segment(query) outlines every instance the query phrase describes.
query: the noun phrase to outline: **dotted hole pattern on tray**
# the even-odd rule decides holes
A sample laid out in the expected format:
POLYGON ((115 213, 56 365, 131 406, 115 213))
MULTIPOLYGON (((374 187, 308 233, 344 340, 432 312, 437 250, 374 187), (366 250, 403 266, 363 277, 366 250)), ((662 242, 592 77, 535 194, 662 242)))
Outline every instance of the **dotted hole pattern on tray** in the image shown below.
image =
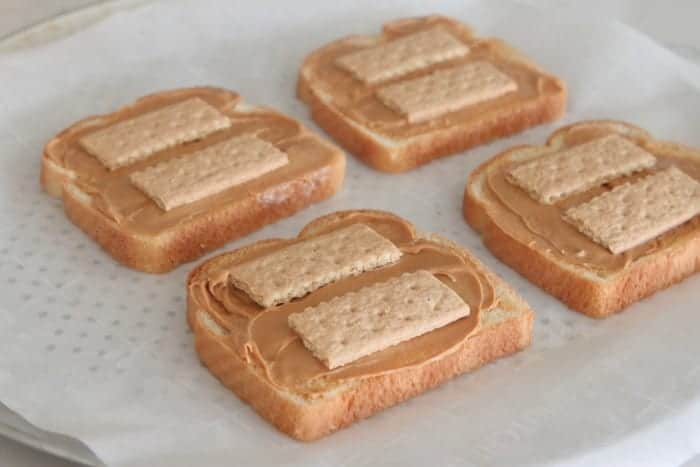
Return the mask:
MULTIPOLYGON (((185 319, 185 280, 190 267, 186 265, 167 274, 153 275, 134 271, 120 265, 69 221, 63 213, 62 203, 37 188, 37 172, 28 170, 13 179, 8 196, 0 200, 0 215, 16 221, 0 225, 0 287, 3 291, 0 300, 0 307, 22 314, 22 326, 32 326, 32 340, 41 337, 40 347, 48 360, 57 361, 69 359, 92 373, 112 373, 117 375, 129 371, 132 358, 148 359, 161 368, 170 366, 175 371, 179 365, 191 365, 196 361, 192 336, 185 319)), ((533 352, 561 346, 591 333, 592 327, 587 318, 561 309, 554 299, 547 299, 551 306, 538 309, 534 330, 533 349, 517 359, 525 362, 533 352)), ((529 286, 524 279, 507 271, 504 278, 520 290, 529 286)), ((491 265, 502 275, 502 267, 495 259, 491 265)), ((488 255, 478 242, 471 248, 488 255)))
POLYGON ((165 275, 151 275, 131 270, 120 265, 66 218, 61 201, 52 198, 38 188, 38 173, 28 171, 13 178, 13 184, 0 198, 0 216, 15 221, 0 224, 0 323, 9 331, 13 326, 32 329, 27 338, 33 341, 31 348, 44 353, 47 362, 69 359, 91 373, 118 375, 127 372, 132 358, 151 358, 155 364, 177 366, 191 363, 194 358, 193 339, 186 322, 185 286, 187 267, 165 275))

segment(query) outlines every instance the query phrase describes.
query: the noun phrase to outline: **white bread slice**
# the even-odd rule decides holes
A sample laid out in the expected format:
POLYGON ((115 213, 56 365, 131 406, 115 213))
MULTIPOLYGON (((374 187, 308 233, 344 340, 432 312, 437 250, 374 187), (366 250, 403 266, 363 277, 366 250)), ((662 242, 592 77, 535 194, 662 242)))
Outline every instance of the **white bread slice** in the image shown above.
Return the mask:
MULTIPOLYGON (((439 157, 456 153, 523 130, 535 125, 554 120, 563 114, 566 102, 566 88, 563 82, 543 70, 501 40, 476 37, 470 28, 453 19, 438 15, 396 20, 383 25, 382 34, 375 36, 351 36, 331 42, 307 56, 300 70, 296 95, 310 107, 312 118, 339 143, 373 168, 388 172, 399 172, 409 170, 439 157), (479 108, 479 116, 441 127, 430 127, 440 118, 427 122, 414 134, 401 137, 389 136, 350 117, 336 99, 336 92, 323 83, 323 74, 316 69, 316 62, 341 50, 356 50, 375 45, 388 37, 432 29, 441 28, 460 38, 470 49, 469 53, 442 63, 438 67, 480 60, 480 50, 485 50, 500 62, 509 63, 536 80, 542 93, 521 102, 511 102, 491 108, 479 108)), ((373 91, 386 85, 426 74, 430 68, 422 68, 415 72, 361 88, 363 92, 373 91)), ((419 127, 413 125, 408 127, 415 130, 419 127)))
POLYGON ((674 238, 673 242, 649 254, 637 258, 625 267, 610 274, 600 274, 589 268, 563 260, 540 248, 530 246, 528 241, 493 218, 505 210, 485 196, 485 181, 489 174, 512 162, 529 160, 540 155, 568 147, 576 140, 589 140, 611 134, 618 134, 629 138, 654 155, 666 155, 691 164, 700 165, 700 150, 674 143, 656 140, 645 130, 623 122, 602 120, 580 122, 562 128, 553 133, 544 146, 520 146, 512 148, 483 163, 469 177, 464 194, 463 213, 468 223, 481 234, 484 244, 501 260, 535 284, 559 299, 573 309, 592 317, 601 318, 621 310, 630 304, 678 282, 700 270, 700 230, 698 217, 687 222, 696 227, 674 238))
MULTIPOLYGON (((42 158, 41 185, 50 195, 62 198, 67 216, 117 260, 129 267, 143 271, 157 273, 167 272, 182 263, 191 261, 227 242, 288 216, 309 205, 332 196, 341 187, 345 168, 344 156, 339 149, 312 133, 298 122, 271 109, 244 104, 237 93, 219 88, 199 87, 160 92, 143 97, 133 103, 110 114, 86 118, 65 129, 46 144, 42 158), (116 114, 138 115, 140 106, 150 106, 157 100, 179 101, 195 96, 216 102, 219 110, 228 115, 247 116, 251 119, 271 117, 290 128, 298 129, 300 144, 322 151, 327 162, 313 170, 300 171, 293 177, 268 184, 261 194, 253 192, 243 195, 234 187, 216 194, 218 204, 209 210, 205 209, 173 226, 152 232, 137 232, 105 215, 96 204, 100 193, 88 192, 80 182, 81 174, 66 167, 61 162, 69 142, 93 128, 100 128, 114 121, 116 114)), ((113 172, 103 171, 111 177, 125 177, 156 162, 169 154, 165 151, 113 172)), ((187 144, 204 147, 221 139, 220 133, 212 133, 199 142, 187 144)), ((155 203, 143 193, 143 203, 155 203)), ((302 148, 296 155, 304 157, 302 148)), ((236 130, 236 122, 229 129, 236 130)))
MULTIPOLYGON (((263 370, 257 365, 245 362, 230 346, 229 333, 234 334, 236 329, 223 329, 214 317, 215 312, 197 301, 192 294, 188 294, 188 322, 194 333, 196 350, 201 360, 218 379, 244 401, 248 403, 261 415, 281 431, 297 439, 307 441, 318 439, 348 425, 432 388, 451 378, 523 349, 530 344, 534 314, 524 300, 500 278, 488 271, 467 251, 455 244, 438 236, 422 236, 413 231, 414 239, 426 238, 449 247, 457 254, 466 258, 482 271, 494 285, 498 303, 495 307, 482 313, 480 327, 461 344, 447 353, 423 364, 364 378, 351 378, 338 385, 329 386, 317 398, 309 399, 298 393, 283 390, 271 384, 262 375, 263 370)), ((228 262, 236 257, 246 256, 260 249, 264 249, 284 240, 265 240, 210 259, 191 271, 187 285, 200 280, 221 261, 228 262)), ((330 214, 312 221, 299 233, 299 238, 317 235, 326 231, 331 226, 356 213, 368 213, 402 220, 393 214, 377 211, 347 211, 330 214)), ((241 329, 247 324, 240 322, 241 329)))

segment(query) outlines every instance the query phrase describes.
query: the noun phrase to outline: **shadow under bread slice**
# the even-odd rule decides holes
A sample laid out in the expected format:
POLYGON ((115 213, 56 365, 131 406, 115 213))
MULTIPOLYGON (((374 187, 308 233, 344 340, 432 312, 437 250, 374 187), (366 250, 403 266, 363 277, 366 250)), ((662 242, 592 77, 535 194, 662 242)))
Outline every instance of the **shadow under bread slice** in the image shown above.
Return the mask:
POLYGON ((528 346, 531 338, 532 314, 525 301, 463 248, 436 236, 420 236, 409 222, 389 213, 378 211, 345 211, 324 216, 308 224, 295 239, 269 239, 207 260, 190 274, 188 281, 188 320, 195 336, 197 353, 213 374, 277 428, 298 440, 313 440, 420 393, 448 379, 528 346))
POLYGON ((132 268, 150 272, 164 272, 261 227, 334 194, 343 182, 345 164, 343 152, 312 133, 299 122, 271 109, 245 104, 237 93, 219 88, 200 87, 166 91, 146 96, 110 114, 86 118, 61 132, 46 145, 42 160, 41 184, 49 194, 62 198, 67 216, 120 262, 132 268))
POLYGON ((474 171, 468 181, 464 196, 464 215, 469 224, 479 231, 486 246, 500 259, 574 309, 593 317, 603 317, 622 309, 631 303, 673 284, 696 272, 700 266, 700 151, 678 144, 656 140, 644 130, 622 122, 608 121, 592 121, 573 124, 554 132, 544 146, 523 146, 510 149, 486 162, 474 171))
POLYGON ((499 39, 477 37, 468 26, 447 17, 429 16, 418 18, 400 19, 384 24, 380 34, 373 36, 349 36, 330 43, 313 52, 305 59, 300 71, 297 89, 299 97, 309 105, 313 119, 343 146, 374 168, 389 172, 409 170, 438 157, 454 153, 559 117, 565 109, 566 92, 565 83, 543 70, 499 39))

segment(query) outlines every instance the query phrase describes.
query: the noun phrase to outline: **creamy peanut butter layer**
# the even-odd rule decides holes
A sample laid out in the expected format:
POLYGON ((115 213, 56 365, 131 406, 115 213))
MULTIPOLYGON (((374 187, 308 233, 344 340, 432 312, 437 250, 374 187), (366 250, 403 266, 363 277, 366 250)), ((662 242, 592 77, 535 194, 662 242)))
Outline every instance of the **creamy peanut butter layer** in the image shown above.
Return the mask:
MULTIPOLYGON (((549 96, 559 98, 565 91, 564 83, 513 52, 511 48, 499 40, 475 36, 469 28, 450 19, 439 17, 425 17, 393 22, 385 26, 380 35, 368 37, 353 37, 339 40, 325 46, 307 58, 303 70, 305 80, 310 84, 314 95, 353 124, 363 128, 380 137, 385 137, 397 142, 408 140, 414 137, 465 124, 483 125, 510 110, 522 109, 549 96), (455 110, 443 114, 438 118, 423 120, 410 119, 398 107, 392 108, 376 92, 383 87, 429 75, 437 71, 477 62, 488 62, 516 83, 517 88, 496 98, 484 99, 468 105, 455 106, 455 110), (468 53, 425 65, 421 62, 419 67, 382 80, 367 83, 337 64, 344 57, 362 53, 419 34, 434 30, 444 31, 468 48, 468 53)), ((384 61, 379 61, 376 66, 378 71, 385 69, 384 61)))
MULTIPOLYGON (((574 266, 582 267, 602 277, 606 277, 624 269, 637 260, 674 244, 696 236, 700 228, 700 216, 695 216, 676 226, 619 253, 614 253, 606 246, 595 241, 566 219, 565 214, 568 210, 584 204, 622 185, 631 184, 672 167, 676 167, 696 182, 700 182, 700 164, 693 158, 677 156, 673 146, 660 143, 635 141, 634 143, 654 157, 656 164, 637 172, 619 176, 580 192, 573 193, 550 204, 543 203, 524 193, 522 188, 509 181, 509 172, 514 168, 520 166, 523 162, 507 162, 488 174, 485 181, 484 194, 495 207, 489 214, 498 227, 521 243, 574 266)), ((568 130, 562 148, 566 151, 617 133, 583 124, 578 128, 568 130)), ((614 221, 601 212, 600 217, 601 222, 610 224, 614 221)))
POLYGON ((157 235, 201 215, 217 215, 231 208, 232 202, 244 202, 248 199, 275 200, 279 194, 299 189, 299 180, 318 180, 328 176, 342 160, 337 149, 322 142, 299 122, 270 109, 241 104, 238 94, 226 90, 210 88, 187 88, 146 96, 119 110, 90 120, 90 124, 71 131, 60 139, 45 155, 51 162, 75 174, 74 184, 82 191, 91 195, 93 208, 116 224, 138 235, 157 235), (274 146, 287 156, 288 163, 274 170, 187 204, 165 211, 148 195, 132 183, 130 176, 149 167, 187 156, 223 142, 244 135, 254 135, 274 146), (204 102, 228 119, 230 126, 184 144, 177 144, 115 170, 110 170, 84 148, 80 141, 87 136, 142 116, 191 100, 204 102))
POLYGON ((314 398, 321 387, 323 391, 350 378, 361 378, 388 373, 402 368, 421 365, 454 350, 479 329, 480 316, 497 305, 496 292, 489 276, 469 258, 448 245, 418 238, 412 226, 406 221, 380 213, 357 211, 347 215, 308 238, 335 232, 356 224, 364 224, 387 239, 401 251, 401 257, 394 263, 325 285, 304 296, 273 307, 261 307, 246 293, 231 285, 230 272, 235 266, 281 251, 300 240, 308 239, 306 233, 296 240, 275 240, 234 255, 222 256, 206 273, 190 283, 189 294, 192 301, 210 313, 209 317, 216 323, 235 358, 251 362, 261 369, 260 375, 273 385, 296 393, 308 398, 314 398), (459 296, 460 301, 469 306, 469 314, 446 325, 331 370, 310 352, 288 322, 290 316, 372 286, 419 271, 426 271, 459 296))

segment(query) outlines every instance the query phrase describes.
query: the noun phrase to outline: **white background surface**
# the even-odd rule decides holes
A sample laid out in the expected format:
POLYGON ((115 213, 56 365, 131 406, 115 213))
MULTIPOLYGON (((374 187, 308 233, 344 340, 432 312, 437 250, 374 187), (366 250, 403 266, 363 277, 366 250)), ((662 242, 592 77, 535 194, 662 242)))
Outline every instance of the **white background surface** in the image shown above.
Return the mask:
MULTIPOLYGON (((645 406, 650 413, 645 416, 644 414, 638 415, 639 419, 644 422, 634 426, 641 432, 631 436, 613 436, 615 447, 601 445, 599 451, 608 451, 631 455, 631 459, 635 460, 639 463, 644 459, 656 463, 652 461, 664 462, 669 465, 668 461, 679 464, 686 459, 679 457, 681 452, 690 453, 698 451, 698 445, 699 439, 697 433, 691 430, 697 429, 698 418, 692 416, 697 414, 697 407, 679 407, 673 404, 676 399, 672 399, 669 407, 669 401, 661 397, 655 397, 640 390, 623 395, 630 399, 630 410, 642 406, 638 397, 649 397, 650 404, 645 406), (657 432, 667 432, 669 431, 676 434, 675 438, 687 446, 675 446, 664 444, 651 452, 647 443, 662 439, 668 442, 668 438, 660 438, 657 432), (668 411, 678 411, 685 412, 685 419, 688 426, 679 425, 675 420, 672 424, 670 418, 666 416, 668 411), (640 452, 640 446, 647 448, 641 450, 645 455, 653 457, 636 458, 632 455, 640 452), (672 452, 677 456, 671 460, 671 456, 663 456, 672 452), (648 431, 648 436, 644 433, 648 431), (641 443, 647 444, 645 447, 641 443)), ((475 241, 473 236, 468 236, 463 232, 457 229, 457 224, 453 222, 453 213, 448 213, 449 220, 445 221, 440 214, 435 214, 435 210, 441 206, 437 204, 430 205, 424 204, 412 208, 404 206, 403 211, 397 210, 415 220, 419 221, 420 226, 430 230, 442 231, 446 222, 455 229, 442 232, 478 251, 479 255, 483 258, 499 272, 506 276, 515 286, 525 294, 528 300, 543 304, 544 312, 540 314, 536 330, 536 339, 552 341, 552 335, 561 336, 572 340, 566 346, 567 352, 571 353, 572 349, 579 349, 582 353, 595 352, 597 344, 611 346, 611 351, 615 348, 615 344, 608 341, 599 340, 594 337, 600 333, 601 325, 590 323, 583 318, 569 315, 555 302, 535 291, 522 280, 499 265, 485 253, 475 241), (427 209, 434 212, 432 217, 427 218, 414 211, 427 209), (575 331, 566 331, 566 327, 577 330, 575 331), (549 333, 549 337, 542 336, 544 332, 549 333), (555 327, 560 325, 564 326, 563 330, 555 327), (420 222, 420 217, 424 218, 424 222, 420 222), (550 319, 546 322, 542 320, 550 319)), ((650 2, 613 2, 608 11, 602 12, 622 18, 653 33, 667 44, 677 47, 682 47, 681 52, 689 56, 694 55, 691 46, 700 44, 700 38, 698 38, 693 18, 697 19, 700 15, 697 10, 697 2, 674 2, 675 9, 668 8, 666 2, 658 2, 662 7, 656 6, 650 2)), ((627 329, 631 326, 637 327, 636 331, 641 333, 643 338, 643 334, 652 328, 660 333, 666 332, 675 337, 678 330, 667 326, 668 321, 656 315, 654 311, 654 307, 682 307, 688 303, 681 300, 674 301, 674 298, 683 297, 697 300, 697 293, 693 294, 693 283, 697 287, 697 279, 692 279, 692 281, 678 287, 678 291, 671 295, 667 293, 639 305, 639 311, 635 313, 639 315, 647 314, 646 318, 616 318, 613 324, 605 325, 610 328, 621 327, 627 329), (658 326, 653 327, 654 320, 658 320, 658 326)), ((512 378, 517 377, 523 370, 518 368, 527 369, 529 373, 538 369, 536 362, 532 360, 537 352, 531 352, 533 358, 522 357, 517 361, 504 365, 510 371, 517 374, 501 375, 504 370, 491 370, 488 377, 476 378, 476 381, 489 385, 497 383, 512 384, 512 378)), ((264 233, 259 234, 254 238, 261 238, 268 235, 285 234, 290 235, 303 224, 304 220, 308 220, 318 213, 337 208, 349 207, 349 203, 360 201, 341 195, 340 199, 331 206, 325 206, 321 209, 314 210, 313 213, 308 212, 300 217, 303 217, 278 228, 269 229, 264 233)), ((454 170, 461 165, 464 175, 460 175, 457 180, 451 181, 449 189, 461 191, 460 185, 463 181, 469 168, 473 167, 475 160, 466 156, 458 156, 462 162, 439 162, 430 170, 436 176, 452 179, 454 170)), ((425 398, 421 398, 416 407, 410 409, 411 403, 405 404, 406 408, 390 411, 391 415, 381 416, 379 422, 371 421, 365 424, 374 423, 374 429, 380 429, 384 423, 389 428, 397 421, 391 421, 388 417, 395 418, 401 421, 411 420, 412 414, 420 413, 421 408, 433 402, 425 402, 425 398), (403 412, 404 416, 400 414, 399 410, 403 412)), ((673 112, 667 110, 662 112, 661 118, 665 118, 665 121, 651 126, 660 131, 663 136, 683 138, 685 131, 691 131, 691 128, 685 129, 680 125, 673 125, 667 120, 686 114, 687 110, 680 110, 674 107, 673 112)), ((564 446, 568 448, 568 452, 563 453, 571 456, 567 462, 572 463, 591 463, 600 462, 602 458, 596 456, 595 443, 588 442, 586 448, 578 450, 572 448, 571 440, 564 440, 564 446)), ((6 443, 2 443, 0 447, 0 455, 12 459, 12 465, 47 465, 45 459, 39 458, 32 459, 32 455, 16 450, 6 443)), ((51 125, 60 123, 69 124, 74 112, 76 119, 82 110, 68 111, 72 115, 64 117, 50 116, 51 123, 43 122, 37 122, 39 136, 36 142, 51 135, 51 125)), ((379 25, 382 19, 386 19, 387 11, 381 11, 376 15, 366 15, 372 18, 371 23, 363 26, 356 21, 346 26, 348 32, 360 30, 366 32, 370 32, 379 25)), ((636 108, 632 106, 622 105, 627 111, 636 110, 640 113, 631 113, 624 118, 642 123, 652 123, 656 121, 657 116, 644 114, 648 111, 648 106, 640 106, 636 108)), ((124 95, 130 94, 131 90, 124 90, 122 94, 107 97, 80 104, 85 106, 85 112, 89 112, 88 108, 103 110, 108 110, 111 104, 110 99, 116 100, 124 95)), ((74 258, 81 262, 85 256, 90 260, 96 258, 103 263, 108 263, 107 259, 86 241, 84 246, 77 251, 74 258)), ((504 438, 498 441, 502 445, 508 445, 509 441, 517 444, 518 438, 523 436, 522 430, 516 427, 510 432, 505 431, 498 434, 504 438)), ((672 103, 681 106, 685 96, 681 93, 662 93, 663 100, 658 101, 660 105, 672 103)), ((290 103, 288 98, 284 103, 284 110, 298 116, 306 116, 303 107, 296 103, 290 103)), ((27 171, 22 182, 25 189, 35 189, 36 172, 27 171)), ((442 391, 442 396, 432 396, 435 403, 435 397, 449 398, 454 397, 457 388, 469 388, 469 385, 459 386, 450 384, 447 389, 442 391)), ((57 217, 44 225, 46 237, 54 236, 55 232, 51 231, 57 223, 63 227, 63 220, 57 217)), ((585 115, 589 113, 595 113, 595 109, 586 109, 585 105, 577 107, 577 104, 584 104, 584 100, 579 100, 574 96, 574 105, 572 111, 585 115)), ((518 142, 538 140, 545 134, 544 130, 540 131, 536 130, 524 138, 516 138, 518 142)), ((504 23, 497 23, 484 32, 493 34, 506 35, 503 31, 504 23)), ((123 274, 123 269, 107 264, 91 265, 100 270, 106 269, 113 270, 119 274, 123 274)), ((685 400, 693 398, 693 387, 686 388, 681 385, 673 390, 682 393, 687 390, 689 394, 683 394, 685 400)), ((78 239, 78 246, 83 245, 82 238, 74 232, 69 231, 66 234, 68 243, 78 239)), ((365 175, 365 169, 355 164, 350 164, 348 173, 351 177, 354 170, 365 175)), ((588 355, 578 361, 570 360, 571 365, 584 365, 591 360, 592 356, 588 355)), ((37 211, 41 211, 48 216, 54 211, 61 213, 57 205, 53 204, 48 211, 42 211, 43 206, 37 207, 37 211)), ((66 324, 63 328, 51 329, 54 341, 57 336, 55 334, 58 329, 62 330, 64 334, 71 329, 72 324, 66 324)), ((246 95, 255 94, 258 100, 264 100, 266 93, 254 90, 251 85, 251 91, 246 95)), ((528 3, 546 3, 548 8, 555 8, 554 4, 567 3, 558 1, 540 2, 533 1, 528 3)), ((659 63, 660 65, 671 66, 676 64, 665 57, 659 63)), ((594 392, 588 393, 584 391, 578 396, 585 400, 588 395, 594 400, 594 392)), ((420 171, 424 180, 434 175, 429 175, 428 170, 420 171)), ((478 158, 482 159, 489 153, 485 151, 478 151, 478 158)), ((625 337, 628 341, 635 338, 634 332, 629 332, 625 337)), ((288 92, 289 85, 281 91, 274 92, 275 96, 288 92)), ((48 280, 59 281, 61 274, 59 268, 56 276, 48 280)), ((581 420, 581 426, 584 430, 587 423, 594 423, 590 420, 581 420)), ((654 84, 670 84, 663 80, 650 80, 654 84)), ((86 92, 94 98, 96 90, 88 88, 86 92)), ((41 196, 29 197, 40 202, 46 202, 41 196)), ((698 140, 691 141, 689 134, 684 140, 698 145, 698 140)), ((517 44, 526 43, 531 47, 537 45, 525 40, 517 44)), ((508 404, 508 391, 505 391, 505 397, 504 406, 508 404)), ((25 258, 14 263, 32 263, 25 258)), ((81 297, 85 295, 82 291, 75 291, 75 295, 81 297)), ((631 381, 623 380, 618 382, 624 386, 631 381)), ((474 24, 479 31, 485 29, 479 24, 474 24)), ((153 330, 144 330, 142 335, 146 336, 153 330)), ((242 72, 245 80, 249 81, 251 77, 242 72)), ((375 183, 384 180, 381 176, 377 176, 375 183)), ((451 209, 456 202, 452 200, 448 205, 451 209)), ((563 412, 567 410, 566 406, 557 408, 563 412)), ((177 81, 165 79, 165 83, 173 83, 177 81)), ((0 248, 3 240, 8 240, 8 235, 0 240, 0 248)), ((76 346, 69 347, 68 352, 73 352, 76 346)), ((106 326, 115 326, 112 319, 106 326)), ((552 433, 552 435, 561 437, 563 433, 552 433)), ((144 326, 147 327, 152 323, 144 321, 144 326)), ((349 185, 358 183, 348 179, 349 185)), ((124 273, 132 281, 134 276, 124 273)), ((577 377, 577 373, 570 373, 570 377, 577 377)), ((469 17, 461 16, 463 20, 469 21, 469 17)), ((290 65, 291 60, 285 61, 285 66, 290 65)), ((592 102, 596 102, 593 96, 588 96, 592 102)), ((37 152, 31 146, 29 153, 37 152)), ((26 137, 20 134, 21 140, 26 141, 26 137)), ((469 414, 476 415, 473 407, 469 414)), ((262 425, 263 434, 268 426, 262 425)), ((566 119, 573 119, 575 115, 569 115, 566 119)), ((654 51, 653 56, 658 57, 658 51, 654 51)), ((285 75, 290 74, 290 70, 284 70, 285 75)), ((225 83, 217 83, 232 86, 229 81, 225 83)), ((640 58, 644 56, 643 49, 639 55, 640 58)), ((589 4, 602 4, 604 2, 594 2, 589 4)), ((539 54, 530 54, 539 59, 539 54)), ((56 76, 57 81, 61 81, 61 76, 56 76)), ((394 199, 394 203, 399 203, 400 199, 394 199)), ((571 404, 576 404, 577 400, 571 400, 571 404)), ((629 53, 631 49, 621 49, 629 53)), ((504 366, 499 364, 494 367, 499 368, 504 366)), ((213 63, 214 68, 221 64, 213 63)), ((177 291, 177 287, 168 290, 177 291)), ((521 47, 529 52, 528 47, 521 47)), ((610 373, 602 376, 611 377, 610 373)), ((80 339, 79 332, 75 338, 80 339)), ((471 377, 472 385, 475 379, 471 377)), ((557 393, 551 397, 557 398, 557 393)), ((213 435, 210 430, 207 435, 213 435)), ((551 55, 547 58, 554 60, 551 55)), ((239 90, 246 91, 239 86, 239 90)), ((4 230, 0 226, 0 233, 4 230)), ((155 318, 154 322, 161 322, 155 318)), ((213 427, 215 434, 217 427, 213 427)), ((566 399, 559 397, 560 401, 566 399)), ((183 340, 182 345, 187 345, 183 340)), ((663 373, 663 368, 658 370, 663 373)), ((590 382, 595 387, 595 382, 590 382)), ((368 170, 366 174, 372 174, 368 170)), ((546 381, 546 375, 542 376, 546 381)), ((477 413, 481 410, 476 408, 477 413)), ((543 416, 538 414, 539 419, 543 416)), ((190 78, 194 77, 189 73, 190 78)), ((589 403, 595 402, 592 399, 589 403)), ((134 85, 137 89, 139 85, 134 85)), ((26 223, 34 222, 30 220, 26 223)), ((551 341, 550 345, 555 345, 551 341)), ((497 409, 492 406, 492 410, 497 409)), ((60 421, 56 422, 60 426, 60 421)), ((362 461, 368 459, 358 459, 362 461)), ((333 37, 329 34, 328 38, 333 37)), ((495 150, 491 147, 490 151, 495 150)), ((176 278, 179 282, 180 277, 176 278)), ((661 334, 660 338, 665 337, 661 334)), ((464 227, 459 225, 460 229, 464 227)), ((512 398, 516 396, 511 394, 512 398)), ((480 412, 484 413, 485 409, 480 412)), ((611 370, 615 368, 607 368, 611 370)))

